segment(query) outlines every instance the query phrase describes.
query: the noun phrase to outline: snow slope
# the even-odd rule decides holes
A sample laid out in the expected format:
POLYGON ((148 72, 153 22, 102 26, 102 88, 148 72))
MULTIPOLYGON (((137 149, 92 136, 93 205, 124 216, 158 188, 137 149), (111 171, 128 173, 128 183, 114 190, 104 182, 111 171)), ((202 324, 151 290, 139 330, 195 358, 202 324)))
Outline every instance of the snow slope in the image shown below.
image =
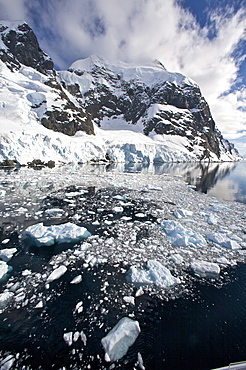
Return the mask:
MULTIPOLYGON (((107 154, 113 162, 149 162, 186 161, 193 161, 197 159, 195 153, 190 153, 186 146, 188 140, 184 137, 173 137, 169 135, 156 135, 152 137, 148 137, 135 127, 136 131, 126 130, 127 126, 123 119, 118 118, 118 130, 112 130, 112 126, 108 123, 103 124, 101 129, 95 126, 95 135, 88 135, 81 131, 71 137, 48 129, 41 125, 40 120, 46 110, 52 107, 59 107, 64 103, 61 99, 57 99, 57 94, 52 88, 45 84, 47 77, 31 68, 23 66, 19 71, 11 72, 0 60, 0 126, 1 130, 0 137, 1 142, 0 153, 0 161, 8 159, 24 164, 38 158, 43 161, 53 160, 57 163, 62 162, 73 162, 73 163, 105 160, 107 154)), ((231 160, 236 159, 231 156, 226 155, 224 160, 231 160)))

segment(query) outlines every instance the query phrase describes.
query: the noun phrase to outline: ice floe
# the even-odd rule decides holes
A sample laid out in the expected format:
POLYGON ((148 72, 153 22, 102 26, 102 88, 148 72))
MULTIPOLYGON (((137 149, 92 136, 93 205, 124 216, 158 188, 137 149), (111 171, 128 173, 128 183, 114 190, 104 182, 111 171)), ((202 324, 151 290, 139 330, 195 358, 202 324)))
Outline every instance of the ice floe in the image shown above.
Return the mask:
POLYGON ((14 295, 14 293, 9 291, 4 291, 6 292, 0 293, 0 310, 4 308, 9 302, 13 297, 14 295))
POLYGON ((5 261, 0 261, 0 280, 4 278, 5 276, 10 270, 11 269, 5 261))
POLYGON ((154 260, 149 260, 147 263, 146 269, 139 269, 132 265, 127 274, 127 279, 131 282, 135 284, 142 284, 144 285, 153 284, 161 288, 166 288, 176 284, 180 284, 180 279, 173 277, 169 269, 164 266, 159 262, 154 260))
POLYGON ((48 246, 52 245, 56 243, 64 243, 75 242, 87 237, 91 235, 89 231, 86 228, 78 226, 70 222, 60 225, 44 226, 42 222, 28 227, 23 234, 24 237, 27 236, 31 237, 34 241, 35 245, 38 246, 44 245, 48 246))
POLYGON ((235 240, 233 240, 229 238, 225 235, 221 233, 210 233, 206 234, 207 239, 208 239, 221 246, 228 249, 241 249, 241 247, 239 243, 235 240))
POLYGON ((110 331, 104 338, 102 338, 101 342, 105 351, 105 360, 109 362, 113 362, 118 360, 122 358, 127 352, 130 346, 134 343, 138 336, 140 332, 140 327, 138 321, 133 320, 127 317, 123 317, 110 331))
POLYGON ((64 265, 62 265, 60 266, 53 271, 52 272, 48 277, 47 280, 47 284, 53 281, 58 279, 63 275, 66 273, 67 269, 68 268, 64 265))
POLYGON ((207 243, 205 239, 202 235, 191 229, 185 227, 178 222, 173 220, 165 220, 161 222, 161 226, 165 232, 166 234, 170 239, 172 244, 177 247, 185 247, 189 246, 198 247, 204 247, 208 244, 207 243))
POLYGON ((1 249, 0 252, 0 260, 7 262, 10 260, 17 251, 17 248, 8 248, 4 249, 1 249))
POLYGON ((206 261, 200 261, 196 260, 191 263, 191 268, 194 272, 195 273, 202 277, 213 277, 218 276, 220 272, 220 268, 218 264, 206 261))

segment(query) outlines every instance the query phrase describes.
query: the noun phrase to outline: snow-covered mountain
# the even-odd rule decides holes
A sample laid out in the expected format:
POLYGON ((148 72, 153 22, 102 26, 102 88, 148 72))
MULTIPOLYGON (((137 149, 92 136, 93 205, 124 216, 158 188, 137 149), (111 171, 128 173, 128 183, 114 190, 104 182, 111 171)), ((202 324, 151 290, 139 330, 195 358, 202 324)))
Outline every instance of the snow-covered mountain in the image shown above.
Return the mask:
POLYGON ((230 161, 239 159, 238 153, 230 143, 224 139, 216 127, 207 104, 196 83, 179 73, 169 73, 160 62, 156 61, 148 65, 135 65, 119 62, 114 64, 96 56, 74 62, 68 70, 56 72, 51 58, 41 50, 36 37, 30 27, 24 22, 0 22, 0 141, 0 161, 10 160, 23 164, 36 160, 62 162, 86 162, 91 161, 142 162, 193 161, 230 161))

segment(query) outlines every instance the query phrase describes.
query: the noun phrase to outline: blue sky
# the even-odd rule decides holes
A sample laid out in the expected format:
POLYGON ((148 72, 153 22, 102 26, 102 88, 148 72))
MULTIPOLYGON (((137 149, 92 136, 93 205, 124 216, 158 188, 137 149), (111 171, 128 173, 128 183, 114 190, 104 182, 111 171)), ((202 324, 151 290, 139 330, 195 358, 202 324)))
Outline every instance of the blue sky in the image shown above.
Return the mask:
POLYGON ((168 70, 180 72, 195 80, 199 85, 203 94, 208 102, 217 125, 225 137, 237 143, 238 148, 246 154, 246 62, 245 58, 246 48, 246 6, 244 0, 88 0, 0 0, 0 18, 7 20, 25 20, 33 29, 38 38, 41 46, 53 59, 57 69, 67 69, 71 63, 78 59, 84 58, 92 54, 97 54, 111 60, 121 60, 140 63, 158 58, 168 70))

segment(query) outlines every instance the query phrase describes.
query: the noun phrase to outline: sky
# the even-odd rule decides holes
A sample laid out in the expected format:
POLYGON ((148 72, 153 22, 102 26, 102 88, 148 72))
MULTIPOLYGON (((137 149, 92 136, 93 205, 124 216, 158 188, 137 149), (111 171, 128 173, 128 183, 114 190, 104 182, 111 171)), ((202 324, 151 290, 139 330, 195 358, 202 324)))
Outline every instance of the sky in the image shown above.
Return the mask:
POLYGON ((160 60, 169 71, 180 72, 193 79, 200 87, 203 94, 209 105, 217 126, 224 136, 235 144, 242 154, 246 156, 246 5, 245 0, 62 0, 0 0, 0 19, 7 20, 25 20, 34 31, 43 50, 51 56, 55 64, 56 69, 67 69, 75 60, 85 58, 92 54, 100 55, 111 61, 118 60, 141 63, 156 59, 160 60))

